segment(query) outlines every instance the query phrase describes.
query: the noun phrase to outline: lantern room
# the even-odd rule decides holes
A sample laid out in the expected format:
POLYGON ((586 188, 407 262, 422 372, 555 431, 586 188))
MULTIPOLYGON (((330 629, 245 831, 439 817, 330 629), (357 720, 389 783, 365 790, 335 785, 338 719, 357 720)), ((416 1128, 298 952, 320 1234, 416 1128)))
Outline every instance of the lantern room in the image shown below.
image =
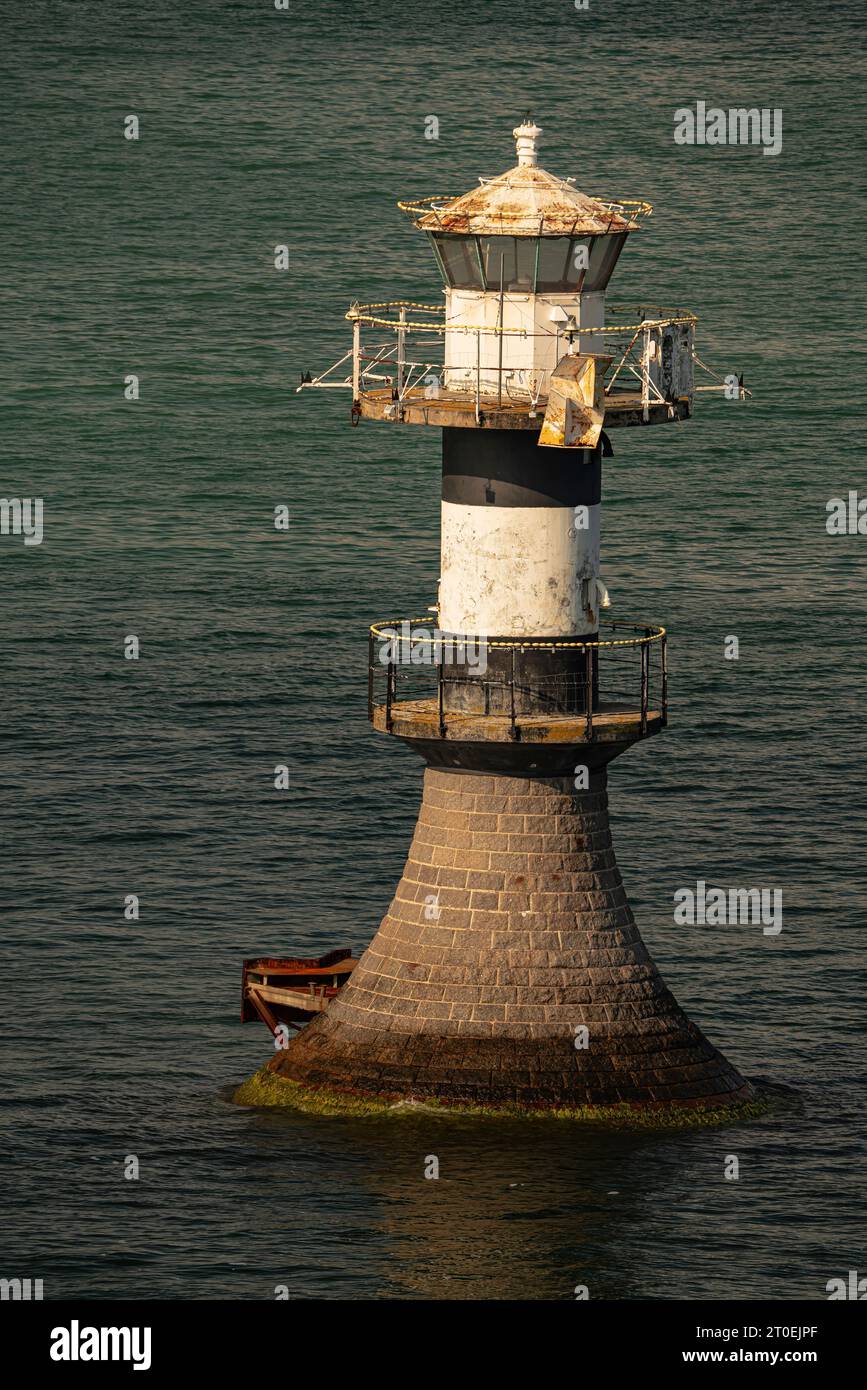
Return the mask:
MULTIPOLYGON (((352 324, 352 347, 319 376, 303 373, 300 387, 350 388, 354 424, 364 419, 437 427, 529 431, 542 447, 596 449, 602 429, 689 419, 696 391, 729 392, 729 381, 702 364, 695 351, 695 315, 684 309, 668 310, 647 302, 606 311, 606 293, 629 236, 638 230, 653 208, 641 200, 610 201, 581 193, 572 179, 557 177, 537 165, 541 130, 529 117, 514 129, 518 162, 499 177, 480 178, 478 187, 456 197, 430 196, 398 203, 429 240, 443 280, 443 300, 433 304, 396 296, 374 303, 352 302, 345 316, 352 324), (696 364, 715 378, 716 385, 693 385, 696 364)), ((750 394, 734 378, 741 400, 750 394)))
POLYGON ((638 229, 638 218, 651 210, 647 204, 608 203, 582 194, 571 180, 556 177, 538 166, 537 153, 542 130, 528 119, 513 131, 519 163, 496 178, 480 180, 480 187, 452 200, 431 199, 401 205, 430 239, 446 290, 445 388, 458 389, 480 373, 482 390, 495 388, 503 371, 522 371, 532 392, 533 380, 550 374, 566 350, 600 353, 599 331, 605 322, 605 292, 629 233, 638 229), (479 361, 470 329, 485 329, 479 361))

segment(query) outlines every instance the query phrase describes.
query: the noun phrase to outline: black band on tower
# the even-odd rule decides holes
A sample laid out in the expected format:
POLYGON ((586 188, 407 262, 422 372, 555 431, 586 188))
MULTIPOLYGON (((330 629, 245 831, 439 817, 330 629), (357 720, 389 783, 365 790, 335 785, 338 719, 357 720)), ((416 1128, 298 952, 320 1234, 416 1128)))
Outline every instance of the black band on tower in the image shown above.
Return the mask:
POLYGON ((601 449, 587 450, 538 448, 536 432, 511 430, 478 430, 452 427, 443 429, 443 473, 442 498, 444 502, 470 506, 537 507, 596 505, 601 501, 601 449))

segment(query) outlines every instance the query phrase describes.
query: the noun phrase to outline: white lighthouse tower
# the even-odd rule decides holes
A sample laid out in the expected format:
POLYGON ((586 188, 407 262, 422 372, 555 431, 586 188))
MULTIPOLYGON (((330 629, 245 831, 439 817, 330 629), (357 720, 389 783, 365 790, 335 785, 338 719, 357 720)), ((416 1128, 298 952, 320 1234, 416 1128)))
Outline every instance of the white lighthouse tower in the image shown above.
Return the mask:
POLYGON ((693 408, 694 314, 648 308, 611 313, 605 298, 618 257, 651 210, 647 204, 590 197, 538 166, 541 129, 528 118, 514 130, 518 163, 455 199, 427 198, 400 205, 430 239, 444 283, 443 303, 352 305, 353 347, 333 369, 305 385, 336 385, 341 362, 351 363, 352 421, 381 420, 396 429, 419 424, 442 431, 441 563, 436 602, 426 619, 373 624, 370 631, 369 712, 375 729, 406 741, 426 762, 424 798, 406 865, 386 917, 343 988, 267 1067, 274 1084, 375 1098, 418 1096, 450 1104, 566 1108, 718 1106, 748 1098, 751 1087, 690 1022, 667 990, 638 933, 615 860, 607 814, 607 765, 628 747, 663 730, 667 722, 666 636, 662 626, 608 621, 608 594, 600 573, 602 467, 614 430, 686 420, 693 408))
MULTIPOLYGON (((601 431, 601 369, 610 359, 597 356, 607 284, 634 220, 596 204, 537 165, 540 128, 528 121, 514 130, 519 161, 514 168, 447 205, 424 212, 415 224, 428 232, 445 279, 445 391, 479 390, 482 395, 529 403, 528 420, 543 396, 551 403, 551 378, 560 362, 561 407, 554 424, 549 421, 538 443, 564 445, 568 409, 570 442, 595 447, 601 431)), ((599 608, 607 593, 599 581, 600 465, 593 447, 583 447, 569 478, 561 477, 556 458, 539 453, 535 431, 467 432, 445 429, 441 548, 440 625, 446 632, 509 637, 561 637, 596 634, 599 608), (509 456, 508 476, 492 487, 495 454, 500 469, 509 456)))

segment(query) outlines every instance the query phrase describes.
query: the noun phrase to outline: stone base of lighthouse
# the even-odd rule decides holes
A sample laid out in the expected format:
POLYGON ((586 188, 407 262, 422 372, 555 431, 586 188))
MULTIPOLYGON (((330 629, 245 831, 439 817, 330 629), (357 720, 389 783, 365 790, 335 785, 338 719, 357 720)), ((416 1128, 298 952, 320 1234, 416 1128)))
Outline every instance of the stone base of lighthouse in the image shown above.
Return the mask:
POLYGON ((491 1107, 723 1106, 750 1097, 751 1087, 684 1014, 663 982, 636 928, 612 850, 604 769, 593 774, 589 791, 575 792, 569 777, 494 776, 429 769, 425 771, 424 799, 404 872, 388 912, 345 987, 326 1010, 267 1064, 272 1076, 367 1097, 433 1099, 450 1104, 491 1107))

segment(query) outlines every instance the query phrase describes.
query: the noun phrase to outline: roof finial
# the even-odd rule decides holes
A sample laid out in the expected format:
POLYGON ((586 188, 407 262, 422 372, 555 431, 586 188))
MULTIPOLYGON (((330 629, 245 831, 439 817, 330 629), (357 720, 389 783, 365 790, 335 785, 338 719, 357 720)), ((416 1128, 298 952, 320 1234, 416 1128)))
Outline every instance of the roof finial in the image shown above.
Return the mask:
POLYGON ((542 129, 534 124, 530 113, 528 112, 522 124, 513 130, 513 135, 516 141, 519 166, 537 165, 537 144, 542 133, 542 129))

